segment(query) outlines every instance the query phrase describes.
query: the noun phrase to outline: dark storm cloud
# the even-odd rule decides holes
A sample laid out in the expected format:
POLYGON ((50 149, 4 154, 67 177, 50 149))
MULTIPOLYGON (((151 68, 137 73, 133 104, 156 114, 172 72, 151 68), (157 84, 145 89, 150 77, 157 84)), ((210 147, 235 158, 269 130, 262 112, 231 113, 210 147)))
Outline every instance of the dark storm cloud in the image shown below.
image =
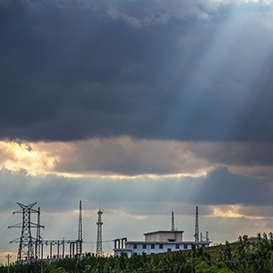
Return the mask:
MULTIPOLYGON (((1 206, 2 210, 12 207, 14 202, 29 203, 36 201, 43 207, 43 211, 47 211, 56 212, 74 210, 79 198, 85 201, 88 209, 96 209, 98 200, 101 199, 106 207, 113 210, 122 208, 130 214, 134 214, 143 215, 169 213, 163 209, 166 204, 176 204, 177 212, 185 215, 192 213, 192 206, 197 204, 202 205, 228 205, 239 204, 247 206, 272 206, 272 181, 231 174, 226 168, 221 167, 211 172, 207 176, 196 178, 167 178, 155 179, 142 177, 135 179, 79 178, 65 178, 54 176, 40 176, 34 177, 26 175, 22 172, 18 173, 12 173, 8 171, 1 171, 0 175, 2 188, 0 196, 2 201, 1 206)), ((253 211, 246 208, 242 208, 242 213, 253 215, 253 211)), ((202 214, 211 214, 212 212, 210 208, 204 208, 202 214)), ((265 211, 265 217, 269 214, 265 211)))
POLYGON ((23 1, 12 5, 0 5, 0 33, 1 37, 0 50, 0 138, 35 140, 73 140, 99 136, 108 137, 129 135, 135 138, 194 140, 272 140, 272 109, 269 104, 272 99, 272 55, 271 48, 273 44, 271 23, 272 9, 261 5, 249 3, 237 6, 226 6, 215 12, 207 6, 193 5, 186 1, 180 4, 172 0, 166 13, 162 12, 167 5, 164 1, 158 3, 151 1, 116 1, 112 3, 104 1, 99 4, 95 1, 83 2, 78 6, 72 1, 66 4, 49 1, 27 3, 23 1), (187 7, 187 12, 182 12, 182 7, 187 7), (209 20, 199 19, 209 15, 209 20))
POLYGON ((209 173, 204 179, 202 185, 197 191, 196 198, 200 199, 200 204, 212 204, 216 205, 225 204, 236 204, 254 205, 254 204, 259 206, 264 205, 272 205, 271 197, 272 193, 272 179, 257 179, 241 175, 236 175, 229 172, 227 168, 223 167, 220 167, 215 170, 209 173))
POLYGON ((222 165, 233 166, 246 166, 251 167, 272 166, 273 163, 272 158, 273 148, 272 144, 265 142, 248 142, 244 143, 240 142, 232 142, 210 143, 195 143, 189 143, 191 151, 195 157, 207 159, 209 163, 214 163, 222 165))
MULTIPOLYGON (((29 144, 28 149, 32 149, 42 154, 47 154, 52 156, 48 160, 54 163, 46 170, 60 173, 97 174, 99 171, 101 175, 112 174, 126 175, 131 176, 145 174, 155 174, 159 175, 174 174, 187 174, 192 176, 203 174, 216 166, 223 165, 227 167, 234 173, 254 176, 267 177, 272 177, 273 170, 272 166, 273 162, 272 159, 273 147, 272 143, 262 142, 190 142, 168 141, 141 140, 137 141, 127 137, 122 138, 96 139, 91 139, 84 141, 69 142, 67 146, 62 145, 60 150, 60 143, 42 144, 29 144)), ((3 152, 0 158, 0 163, 8 168, 9 162, 20 162, 17 157, 12 151, 3 152)))

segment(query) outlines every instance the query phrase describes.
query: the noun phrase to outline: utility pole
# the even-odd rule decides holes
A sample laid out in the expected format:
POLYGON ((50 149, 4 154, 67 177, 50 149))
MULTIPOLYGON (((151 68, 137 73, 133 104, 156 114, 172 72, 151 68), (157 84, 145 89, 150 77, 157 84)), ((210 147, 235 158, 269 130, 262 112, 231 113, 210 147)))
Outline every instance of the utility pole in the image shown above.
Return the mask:
POLYGON ((21 208, 20 210, 13 212, 13 214, 20 213, 22 213, 22 223, 19 223, 12 226, 7 227, 10 228, 22 228, 20 238, 12 241, 9 243, 18 243, 19 241, 19 246, 18 251, 17 260, 21 261, 23 259, 29 260, 33 259, 34 255, 33 250, 33 243, 36 239, 32 237, 31 232, 31 228, 40 228, 40 227, 44 228, 44 226, 36 224, 31 222, 31 213, 38 213, 39 215, 39 211, 33 209, 34 205, 36 205, 37 202, 31 204, 27 206, 18 202, 17 203, 21 208))
POLYGON ((103 213, 103 211, 100 206, 100 201, 99 204, 99 209, 97 213, 98 214, 97 231, 97 241, 96 254, 98 255, 102 255, 102 227, 103 223, 101 217, 101 216, 103 213))
POLYGON ((198 214, 198 206, 196 206, 196 210, 195 225, 195 233, 194 238, 195 236, 195 242, 199 242, 199 229, 198 214))
POLYGON ((8 260, 8 273, 10 273, 10 258, 12 257, 9 253, 6 257, 8 260))
POLYGON ((79 254, 81 257, 82 253, 82 245, 83 241, 82 228, 82 202, 80 199, 79 212, 79 219, 78 232, 78 236, 79 250, 79 254))

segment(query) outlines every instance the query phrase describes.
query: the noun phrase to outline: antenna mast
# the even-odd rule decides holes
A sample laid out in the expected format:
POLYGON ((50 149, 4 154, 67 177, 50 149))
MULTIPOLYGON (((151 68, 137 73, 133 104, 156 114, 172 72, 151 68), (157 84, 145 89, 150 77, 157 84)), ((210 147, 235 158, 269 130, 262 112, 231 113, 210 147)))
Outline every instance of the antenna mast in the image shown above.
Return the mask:
POLYGON ((79 253, 81 257, 82 251, 82 244, 83 240, 82 231, 82 202, 80 199, 79 210, 79 218, 78 233, 78 237, 79 249, 79 253))
POLYGON ((199 229, 198 214, 198 206, 196 206, 196 211, 195 226, 195 233, 194 238, 195 236, 195 242, 199 242, 199 229))
POLYGON ((102 213, 103 215, 103 209, 102 211, 100 204, 100 200, 99 202, 99 209, 97 213, 98 214, 97 231, 97 241, 96 254, 98 255, 102 255, 102 227, 103 223, 101 217, 102 213))

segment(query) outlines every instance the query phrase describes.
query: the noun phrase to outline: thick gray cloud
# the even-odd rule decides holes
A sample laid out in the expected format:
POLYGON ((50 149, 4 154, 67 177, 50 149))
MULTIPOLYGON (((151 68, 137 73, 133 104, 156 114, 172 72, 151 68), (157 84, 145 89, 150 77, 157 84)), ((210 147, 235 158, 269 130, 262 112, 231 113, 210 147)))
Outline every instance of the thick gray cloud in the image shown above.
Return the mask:
POLYGON ((272 177, 272 159, 273 147, 271 143, 257 142, 188 142, 166 141, 149 141, 145 140, 135 141, 129 138, 122 138, 118 139, 95 139, 82 142, 71 142, 65 150, 64 147, 58 151, 59 144, 52 144, 32 145, 37 150, 43 150, 43 145, 45 151, 54 151, 56 159, 51 169, 58 172, 75 173, 98 173, 128 175, 153 174, 177 174, 181 173, 195 175, 207 172, 219 165, 224 165, 232 169, 232 172, 255 176, 272 177))
POLYGON ((246 176, 236 175, 229 173, 227 169, 223 167, 219 167, 218 169, 208 174, 200 188, 199 195, 202 191, 202 197, 200 195, 201 203, 208 204, 244 204, 249 205, 253 204, 258 205, 272 205, 270 200, 270 196, 272 191, 272 183, 271 179, 254 179, 246 176))
POLYGON ((18 138, 30 140, 68 140, 129 135, 135 138, 191 140, 267 140, 272 141, 272 110, 270 106, 272 82, 272 8, 263 4, 243 3, 235 5, 230 1, 223 1, 218 3, 198 1, 193 4, 189 1, 171 1, 167 9, 167 1, 136 1, 92 2, 84 1, 77 5, 73 1, 66 3, 50 1, 34 2, 27 4, 23 1, 12 4, 0 4, 0 76, 1 95, 0 100, 0 138, 18 138))
MULTIPOLYGON (((195 205, 195 204, 206 205, 230 205, 239 204, 249 206, 272 206, 272 181, 268 179, 250 178, 245 176, 232 174, 223 166, 207 174, 207 176, 192 178, 188 177, 172 178, 164 178, 156 179, 145 177, 141 177, 133 179, 85 178, 68 178, 53 176, 29 176, 21 172, 13 174, 8 171, 1 171, 1 209, 4 210, 16 201, 24 203, 30 203, 37 200, 42 207, 44 211, 67 211, 73 209, 77 200, 82 199, 88 202, 89 209, 93 209, 97 208, 97 203, 99 199, 103 200, 104 204, 114 209, 126 208, 127 213, 132 214, 144 215, 151 214, 162 214, 162 208, 161 204, 180 204, 178 207, 184 204, 195 205)), ((211 214, 211 209, 204 210, 204 214, 211 214)), ((178 209, 183 214, 187 214, 184 210, 178 209)))
POLYGON ((232 173, 263 177, 273 177, 272 156, 273 149, 271 143, 257 142, 250 142, 246 143, 236 142, 190 142, 146 140, 146 139, 137 140, 126 137, 121 138, 95 139, 89 139, 85 141, 59 142, 18 143, 2 141, 0 144, 1 155, 0 156, 0 166, 9 170, 17 171, 21 169, 27 170, 29 174, 50 174, 87 176, 94 175, 118 175, 133 176, 146 174, 151 175, 183 175, 198 176, 203 175, 221 165, 228 167, 232 173))

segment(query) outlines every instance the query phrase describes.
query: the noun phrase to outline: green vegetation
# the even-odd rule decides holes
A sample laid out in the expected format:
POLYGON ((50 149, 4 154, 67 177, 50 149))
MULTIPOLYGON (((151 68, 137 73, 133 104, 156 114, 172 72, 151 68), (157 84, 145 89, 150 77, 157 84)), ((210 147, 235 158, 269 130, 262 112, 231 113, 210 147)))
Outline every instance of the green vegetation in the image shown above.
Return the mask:
MULTIPOLYGON (((43 264, 33 263, 25 265, 16 265, 12 264, 10 268, 10 273, 40 273, 43 266, 43 273, 108 273, 143 272, 143 273, 162 272, 187 273, 196 273, 230 273, 234 272, 245 273, 273 273, 273 234, 270 232, 269 237, 265 234, 258 234, 256 243, 250 243, 247 236, 239 237, 239 242, 230 244, 227 240, 225 245, 207 248, 195 248, 193 244, 191 250, 149 255, 144 254, 140 256, 135 255, 129 258, 125 255, 118 257, 86 257, 82 259, 67 259, 61 260, 52 264, 43 264)), ((0 273, 7 273, 8 269, 6 266, 0 265, 0 273)))

